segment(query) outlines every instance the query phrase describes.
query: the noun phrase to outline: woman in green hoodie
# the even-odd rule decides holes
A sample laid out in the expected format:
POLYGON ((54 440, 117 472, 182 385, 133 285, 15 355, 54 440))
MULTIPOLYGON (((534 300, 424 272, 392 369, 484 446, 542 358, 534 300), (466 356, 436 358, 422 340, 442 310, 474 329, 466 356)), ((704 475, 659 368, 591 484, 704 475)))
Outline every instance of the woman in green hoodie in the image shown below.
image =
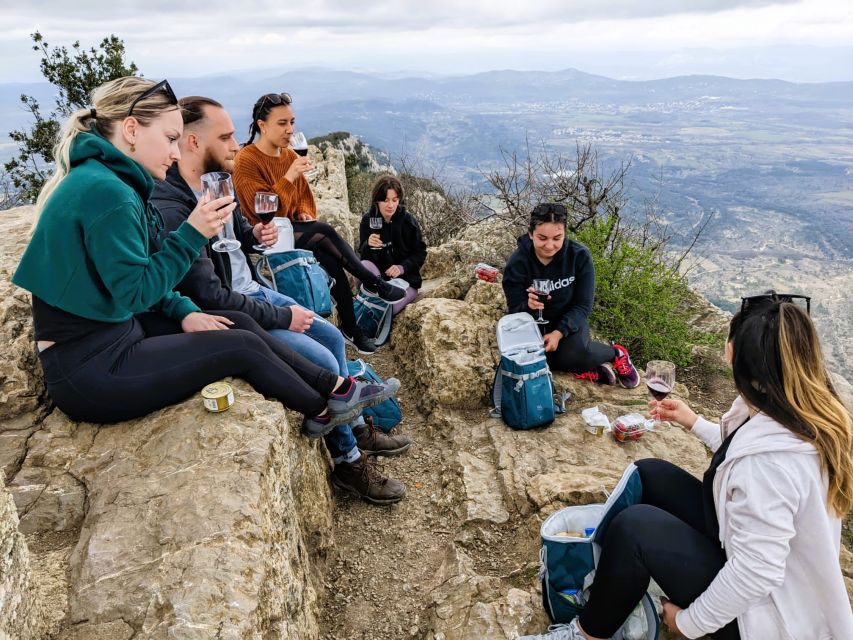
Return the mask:
POLYGON ((172 291, 208 240, 218 232, 234 208, 233 198, 203 199, 182 226, 169 235, 158 250, 150 243, 162 226, 160 215, 150 202, 154 179, 164 179, 167 168, 180 157, 177 144, 184 126, 176 98, 168 84, 128 76, 105 84, 93 92, 93 108, 78 111, 64 124, 55 150, 56 172, 43 188, 36 205, 37 220, 31 239, 12 281, 32 293, 34 329, 48 393, 59 408, 77 421, 114 422, 135 418, 182 400, 209 383, 227 376, 242 376, 261 392, 308 416, 302 426, 307 436, 320 437, 340 423, 349 422, 361 409, 389 397, 400 383, 366 386, 317 367, 265 333, 249 316, 234 312, 205 314, 190 300, 172 291))

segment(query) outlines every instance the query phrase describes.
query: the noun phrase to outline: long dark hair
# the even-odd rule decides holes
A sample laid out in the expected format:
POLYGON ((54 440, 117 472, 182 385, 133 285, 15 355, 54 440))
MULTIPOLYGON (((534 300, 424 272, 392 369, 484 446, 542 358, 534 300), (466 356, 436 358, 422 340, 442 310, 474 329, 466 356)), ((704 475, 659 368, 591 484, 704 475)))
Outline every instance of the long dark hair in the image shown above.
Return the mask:
POLYGON ((828 503, 836 513, 843 516, 853 507, 853 421, 834 390, 824 364, 819 339, 807 311, 792 302, 768 299, 736 314, 732 319, 729 338, 733 353, 732 368, 736 387, 748 404, 771 417, 801 438, 814 444, 820 456, 822 468, 829 480, 828 503))
POLYGON ((250 138, 242 145, 245 146, 252 143, 256 135, 260 133, 260 129, 258 125, 259 120, 263 121, 267 120, 272 109, 279 106, 288 106, 292 105, 292 99, 290 95, 286 93, 271 93, 262 95, 255 103, 252 110, 252 121, 250 127, 250 138))

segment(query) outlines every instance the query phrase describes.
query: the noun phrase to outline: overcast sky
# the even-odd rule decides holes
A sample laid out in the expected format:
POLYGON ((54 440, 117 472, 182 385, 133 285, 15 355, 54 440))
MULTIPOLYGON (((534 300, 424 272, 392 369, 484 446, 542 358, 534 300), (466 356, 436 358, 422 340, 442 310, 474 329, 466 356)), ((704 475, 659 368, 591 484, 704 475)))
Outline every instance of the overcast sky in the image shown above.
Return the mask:
POLYGON ((148 77, 209 75, 221 71, 252 69, 284 69, 311 66, 391 72, 400 70, 439 73, 465 73, 505 68, 555 70, 570 67, 619 78, 654 78, 693 73, 713 73, 738 77, 775 77, 798 81, 853 80, 853 0, 458 0, 400 0, 394 1, 314 0, 291 2, 284 0, 0 0, 0 82, 39 80, 38 55, 30 49, 29 34, 38 28, 51 45, 68 44, 78 39, 88 47, 112 32, 124 40, 129 56, 148 77))

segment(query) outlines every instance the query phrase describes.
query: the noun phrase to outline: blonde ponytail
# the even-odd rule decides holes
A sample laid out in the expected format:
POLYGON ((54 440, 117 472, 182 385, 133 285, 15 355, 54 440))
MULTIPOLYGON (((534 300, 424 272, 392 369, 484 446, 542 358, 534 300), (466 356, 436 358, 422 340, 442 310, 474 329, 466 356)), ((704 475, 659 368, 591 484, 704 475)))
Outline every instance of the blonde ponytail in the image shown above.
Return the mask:
POLYGON ((843 518, 853 507, 853 419, 836 394, 824 365, 819 341, 813 325, 807 314, 795 304, 780 304, 779 317, 779 338, 784 394, 788 403, 801 422, 810 426, 813 434, 812 441, 820 456, 822 468, 828 479, 828 503, 835 513, 843 518))

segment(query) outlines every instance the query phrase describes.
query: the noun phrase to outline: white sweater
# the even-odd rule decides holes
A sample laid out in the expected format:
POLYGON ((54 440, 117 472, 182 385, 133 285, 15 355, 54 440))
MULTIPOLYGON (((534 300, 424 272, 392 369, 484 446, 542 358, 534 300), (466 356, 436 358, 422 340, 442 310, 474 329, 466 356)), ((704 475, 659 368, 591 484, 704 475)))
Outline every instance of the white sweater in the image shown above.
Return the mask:
MULTIPOLYGON (((728 560, 705 592, 676 617, 677 626, 686 637, 694 639, 715 631, 736 618, 742 640, 853 640, 853 616, 839 564, 841 521, 827 508, 827 483, 821 472, 818 453, 813 445, 800 439, 770 417, 759 412, 733 437, 725 459, 714 476, 713 491, 720 528, 720 539, 728 560)), ((739 396, 718 426, 700 417, 691 430, 715 451, 730 432, 747 419, 749 409, 739 396)))

